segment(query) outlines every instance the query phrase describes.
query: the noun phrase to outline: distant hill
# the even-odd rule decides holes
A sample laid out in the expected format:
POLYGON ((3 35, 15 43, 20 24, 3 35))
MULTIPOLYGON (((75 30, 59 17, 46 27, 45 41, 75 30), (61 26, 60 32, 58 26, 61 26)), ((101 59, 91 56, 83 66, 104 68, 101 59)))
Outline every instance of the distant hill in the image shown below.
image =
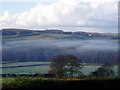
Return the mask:
POLYGON ((115 33, 94 33, 90 32, 92 33, 88 32, 65 32, 62 30, 51 29, 49 30, 36 30, 20 29, 14 29, 10 28, 12 29, 2 29, 2 33, 3 39, 8 38, 16 38, 17 40, 22 38, 23 39, 41 39, 39 38, 44 39, 118 39, 118 35, 115 33))

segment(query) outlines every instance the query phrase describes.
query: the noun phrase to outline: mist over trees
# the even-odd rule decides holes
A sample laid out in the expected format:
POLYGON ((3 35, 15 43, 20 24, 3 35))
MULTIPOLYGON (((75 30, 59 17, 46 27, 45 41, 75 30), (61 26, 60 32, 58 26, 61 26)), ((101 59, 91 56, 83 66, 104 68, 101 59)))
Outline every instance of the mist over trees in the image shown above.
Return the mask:
POLYGON ((75 56, 79 59, 82 59, 83 62, 90 63, 102 63, 100 64, 106 63, 117 64, 118 62, 118 57, 117 42, 106 40, 107 41, 101 40, 24 40, 22 41, 12 41, 3 43, 2 52, 2 60, 5 61, 9 61, 18 62, 22 61, 24 62, 35 61, 33 62, 42 61, 50 61, 50 60, 54 55, 61 54, 65 55, 66 54, 71 54, 75 56))

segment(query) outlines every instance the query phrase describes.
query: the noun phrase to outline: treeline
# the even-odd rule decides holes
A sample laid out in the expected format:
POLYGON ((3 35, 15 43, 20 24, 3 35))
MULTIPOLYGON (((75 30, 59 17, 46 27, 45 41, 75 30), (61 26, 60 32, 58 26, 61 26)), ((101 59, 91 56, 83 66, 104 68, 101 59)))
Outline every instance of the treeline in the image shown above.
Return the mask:
POLYGON ((34 47, 33 49, 27 48, 27 50, 25 49, 21 49, 25 47, 22 47, 20 48, 8 50, 4 49, 6 50, 3 49, 2 56, 2 61, 6 61, 11 62, 9 61, 18 62, 38 62, 42 61, 46 62, 47 61, 52 61, 50 60, 54 55, 61 54, 72 54, 83 61, 85 63, 91 63, 98 64, 96 63, 102 64, 107 62, 108 63, 114 64, 118 64, 118 53, 117 51, 107 50, 102 50, 104 51, 98 50, 91 50, 91 51, 89 50, 84 52, 78 53, 80 52, 75 52, 75 51, 69 48, 67 50, 67 47, 65 51, 64 49, 53 48, 49 49, 51 48, 36 48, 34 47), (71 52, 66 52, 70 50, 71 50, 71 52))

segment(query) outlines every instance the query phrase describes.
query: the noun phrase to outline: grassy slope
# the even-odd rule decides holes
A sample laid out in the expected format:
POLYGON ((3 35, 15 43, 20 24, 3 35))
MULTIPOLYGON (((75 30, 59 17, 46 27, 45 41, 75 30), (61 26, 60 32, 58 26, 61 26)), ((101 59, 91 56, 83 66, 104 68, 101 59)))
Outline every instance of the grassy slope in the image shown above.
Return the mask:
POLYGON ((87 39, 85 37, 78 35, 73 35, 59 34, 42 34, 40 35, 25 36, 3 36, 3 40, 7 40, 5 39, 10 40, 25 40, 38 39, 81 39, 79 40, 83 39, 87 39))
POLYGON ((49 68, 50 67, 45 64, 50 64, 50 62, 21 62, 11 63, 7 63, 3 62, 6 63, 2 65, 3 68, 0 68, 0 71, 2 69, 2 73, 3 73, 7 74, 5 73, 9 74, 7 73, 11 74, 15 73, 13 74, 18 73, 22 73, 20 74, 24 73, 22 74, 33 73, 44 73, 48 72, 49 68), (39 65, 37 66, 31 67, 33 66, 30 67, 29 65, 39 65), (15 68, 4 68, 5 67, 13 67, 15 68), (16 67, 17 66, 26 66, 24 67, 16 67), (27 64, 29 67, 26 67, 27 64), (40 65, 42 66, 39 66, 40 65))
POLYGON ((22 66, 27 65, 40 64, 50 64, 50 62, 15 62, 17 63, 13 63, 3 64, 2 67, 6 67, 15 66, 22 66))

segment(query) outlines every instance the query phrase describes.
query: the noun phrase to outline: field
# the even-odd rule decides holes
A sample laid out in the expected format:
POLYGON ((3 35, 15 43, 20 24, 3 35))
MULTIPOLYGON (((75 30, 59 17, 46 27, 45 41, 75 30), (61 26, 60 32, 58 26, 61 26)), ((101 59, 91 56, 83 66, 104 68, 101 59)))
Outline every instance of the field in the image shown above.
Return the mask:
POLYGON ((38 39, 45 40, 50 40, 53 39, 51 40, 55 39, 57 40, 58 39, 73 39, 82 40, 87 38, 77 35, 72 35, 58 34, 40 34, 42 35, 38 35, 24 36, 3 36, 3 40, 5 41, 6 40, 13 41, 26 40, 40 40, 38 39))
MULTIPOLYGON (((10 63, 2 62, 3 64, 1 69, 0 67, 0 71, 2 68, 2 73, 5 74, 32 74, 39 73, 37 74, 42 73, 47 73, 50 69, 49 64, 50 66, 50 62, 24 62, 10 63)), ((99 67, 100 67, 100 65, 90 64, 84 64, 84 66, 81 70, 85 75, 89 75, 90 73, 94 71, 99 67)), ((113 69, 116 74, 117 74, 118 68, 117 66, 114 66, 113 69)))
MULTIPOLYGON (((119 83, 120 85, 119 79, 120 81, 120 78, 118 77, 103 77, 99 78, 95 77, 90 77, 72 78, 47 78, 40 76, 36 76, 32 77, 28 76, 19 76, 15 77, 6 77, 0 78, 0 85, 2 85, 2 89, 15 89, 13 88, 29 89, 33 88, 34 89, 44 89, 62 88, 76 88, 74 89, 83 88, 114 88, 120 88, 119 83)), ((0 68, 0 71, 1 69, 3 74, 37 74, 46 73, 51 69, 49 68, 50 62, 15 62, 17 63, 9 62, 1 62, 3 68, 4 69, 0 68)), ((101 66, 97 64, 84 63, 84 68, 81 69, 81 70, 85 75, 89 75, 91 72, 96 70, 96 69, 101 66)), ((113 68, 114 72, 118 73, 117 72, 117 66, 114 66, 113 68)))

